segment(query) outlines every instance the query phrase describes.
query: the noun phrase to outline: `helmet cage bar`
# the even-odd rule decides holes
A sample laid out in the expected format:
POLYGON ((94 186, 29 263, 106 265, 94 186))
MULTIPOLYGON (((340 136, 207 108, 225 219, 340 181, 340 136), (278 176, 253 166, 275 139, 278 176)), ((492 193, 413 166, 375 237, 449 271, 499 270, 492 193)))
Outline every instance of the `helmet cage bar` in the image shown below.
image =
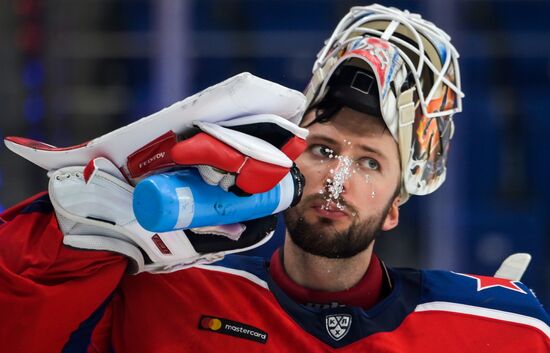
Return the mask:
POLYGON ((394 43, 397 50, 410 71, 415 72, 414 79, 423 115, 429 118, 451 115, 462 110, 461 98, 464 96, 460 87, 460 74, 457 59, 459 55, 455 48, 449 42, 450 37, 431 23, 423 20, 418 16, 413 16, 408 13, 409 17, 405 18, 399 11, 373 5, 367 10, 361 7, 354 7, 342 20, 336 28, 317 58, 313 71, 320 69, 324 71, 327 61, 336 57, 343 48, 352 41, 364 37, 360 35, 349 37, 352 32, 357 32, 361 34, 372 34, 378 37, 385 38, 389 37, 387 41, 394 43), (438 91, 442 83, 455 92, 456 96, 456 108, 435 112, 428 112, 428 103, 438 91), (429 41, 437 51, 437 44, 443 45, 447 54, 441 69, 437 69, 430 60, 425 59, 424 40, 429 41), (420 80, 425 66, 433 73, 434 77, 433 85, 425 97, 420 80), (415 39, 417 46, 392 35, 400 24, 408 29, 415 39), (387 21, 391 23, 382 31, 370 28, 358 28, 364 24, 372 21, 387 21), (399 46, 405 47, 418 56, 419 60, 416 67, 409 57, 399 46), (453 84, 445 75, 452 63, 457 84, 453 84), (393 28, 392 32, 389 27, 393 28), (434 43, 436 39, 438 43, 434 43))
MULTIPOLYGON (((432 23, 423 19, 417 14, 412 14, 406 10, 402 12, 399 9, 389 8, 376 4, 366 7, 358 6, 352 7, 350 11, 340 22, 335 29, 330 39, 325 42, 325 44, 335 37, 335 34, 342 31, 342 28, 347 28, 350 23, 354 23, 359 18, 368 16, 370 14, 379 14, 392 16, 392 22, 396 17, 400 20, 399 22, 403 24, 409 22, 413 22, 422 31, 429 32, 433 35, 441 37, 446 41, 450 41, 450 37, 443 31, 438 28, 432 23), (408 17, 403 16, 404 12, 408 17)), ((325 51, 324 55, 326 55, 325 51)))

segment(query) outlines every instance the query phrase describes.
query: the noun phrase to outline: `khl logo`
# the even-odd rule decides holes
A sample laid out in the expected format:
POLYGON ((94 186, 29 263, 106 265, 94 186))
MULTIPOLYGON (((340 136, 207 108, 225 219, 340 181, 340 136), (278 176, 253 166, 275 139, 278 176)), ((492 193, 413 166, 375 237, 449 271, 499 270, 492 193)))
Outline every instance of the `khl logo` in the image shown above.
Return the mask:
POLYGON ((341 339, 348 333, 351 326, 352 319, 351 315, 345 314, 336 314, 332 315, 326 315, 326 328, 329 334, 333 339, 337 341, 341 339))

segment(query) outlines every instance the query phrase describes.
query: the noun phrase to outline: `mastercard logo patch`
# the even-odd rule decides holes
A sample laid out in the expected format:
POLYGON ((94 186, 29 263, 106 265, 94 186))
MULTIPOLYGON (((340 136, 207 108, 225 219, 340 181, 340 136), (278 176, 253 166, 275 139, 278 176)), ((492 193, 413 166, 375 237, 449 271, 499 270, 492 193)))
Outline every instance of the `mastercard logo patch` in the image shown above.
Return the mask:
POLYGON ((201 326, 203 329, 207 329, 215 331, 218 331, 222 326, 222 321, 216 318, 207 317, 203 317, 201 320, 201 326))
POLYGON ((268 334, 261 329, 244 323, 219 317, 213 317, 204 315, 200 317, 198 324, 198 329, 213 333, 236 337, 236 338, 245 339, 257 342, 265 345, 268 339, 268 334))

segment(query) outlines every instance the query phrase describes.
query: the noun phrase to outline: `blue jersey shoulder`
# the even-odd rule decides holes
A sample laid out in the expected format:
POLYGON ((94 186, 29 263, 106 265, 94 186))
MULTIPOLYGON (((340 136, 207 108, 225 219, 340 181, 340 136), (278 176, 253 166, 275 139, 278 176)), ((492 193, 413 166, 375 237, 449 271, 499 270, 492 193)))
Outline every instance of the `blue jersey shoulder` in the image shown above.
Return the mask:
POLYGON ((419 304, 433 302, 449 302, 504 311, 532 317, 550 324, 550 318, 531 290, 521 282, 492 277, 466 274, 444 271, 422 270, 423 290, 419 304))

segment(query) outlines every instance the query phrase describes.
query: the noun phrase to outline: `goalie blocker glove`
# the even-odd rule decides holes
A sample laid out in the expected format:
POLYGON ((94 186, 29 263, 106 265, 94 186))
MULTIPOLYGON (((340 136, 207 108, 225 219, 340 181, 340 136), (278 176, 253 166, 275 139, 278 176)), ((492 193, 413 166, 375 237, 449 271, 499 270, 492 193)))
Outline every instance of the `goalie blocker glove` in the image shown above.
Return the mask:
POLYGON ((274 215, 232 225, 205 227, 161 233, 149 232, 139 226, 132 211, 133 186, 146 176, 189 166, 196 166, 207 181, 240 194, 252 194, 272 189, 285 176, 293 165, 293 160, 304 150, 307 131, 296 126, 305 108, 305 97, 300 93, 245 73, 238 75, 150 116, 81 145, 65 148, 59 148, 36 141, 14 137, 4 140, 8 148, 49 171, 50 178, 49 191, 64 239, 65 244, 78 248, 116 251, 127 256, 132 260, 129 272, 168 272, 196 264, 216 261, 228 253, 244 251, 261 245, 270 239, 276 222, 274 215), (220 153, 225 158, 217 158, 215 153, 220 153))

